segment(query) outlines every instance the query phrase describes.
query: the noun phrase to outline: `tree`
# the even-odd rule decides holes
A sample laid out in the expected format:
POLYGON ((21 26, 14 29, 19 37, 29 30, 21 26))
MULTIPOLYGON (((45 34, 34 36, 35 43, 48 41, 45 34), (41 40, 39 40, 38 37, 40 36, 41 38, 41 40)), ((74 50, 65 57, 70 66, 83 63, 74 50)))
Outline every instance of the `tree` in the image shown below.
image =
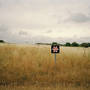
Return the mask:
POLYGON ((72 45, 68 42, 64 45, 66 46, 70 46, 72 45))
POLYGON ((0 43, 5 43, 5 41, 4 40, 0 40, 0 43))
POLYGON ((88 43, 88 47, 90 47, 90 43, 88 43))
POLYGON ((81 46, 87 48, 89 47, 89 43, 82 43, 81 46))
POLYGON ((56 42, 53 42, 52 45, 60 45, 56 42))
POLYGON ((78 47, 80 45, 76 42, 73 42, 72 45, 74 47, 78 47))

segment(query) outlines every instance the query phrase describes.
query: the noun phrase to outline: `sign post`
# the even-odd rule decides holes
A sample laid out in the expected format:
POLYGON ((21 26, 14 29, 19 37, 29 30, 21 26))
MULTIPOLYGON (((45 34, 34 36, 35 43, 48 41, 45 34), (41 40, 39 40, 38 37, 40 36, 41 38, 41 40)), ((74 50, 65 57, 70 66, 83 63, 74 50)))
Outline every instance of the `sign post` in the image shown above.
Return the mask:
POLYGON ((56 63, 56 54, 60 52, 60 49, 59 44, 58 44, 55 42, 53 42, 51 46, 51 53, 55 54, 55 65, 56 63))
POLYGON ((55 54, 55 65, 56 63, 56 52, 55 54))

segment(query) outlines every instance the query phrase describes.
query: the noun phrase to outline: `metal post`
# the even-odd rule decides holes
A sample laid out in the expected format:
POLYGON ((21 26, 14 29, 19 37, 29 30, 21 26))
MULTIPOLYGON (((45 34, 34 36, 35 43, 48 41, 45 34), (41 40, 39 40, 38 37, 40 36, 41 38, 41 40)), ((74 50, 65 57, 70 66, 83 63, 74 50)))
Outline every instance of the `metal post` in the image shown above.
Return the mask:
POLYGON ((56 63, 56 52, 55 54, 55 65, 56 63))

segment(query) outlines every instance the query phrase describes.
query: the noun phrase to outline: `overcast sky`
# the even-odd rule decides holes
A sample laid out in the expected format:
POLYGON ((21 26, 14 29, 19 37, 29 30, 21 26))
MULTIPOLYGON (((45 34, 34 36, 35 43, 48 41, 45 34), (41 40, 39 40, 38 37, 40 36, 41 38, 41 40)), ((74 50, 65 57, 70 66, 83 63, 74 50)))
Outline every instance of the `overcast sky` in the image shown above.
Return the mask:
POLYGON ((23 43, 27 43, 46 42, 51 42, 55 41, 63 43, 68 42, 72 42, 76 41, 81 43, 82 42, 90 42, 90 0, 0 0, 0 38, 9 42, 23 43))

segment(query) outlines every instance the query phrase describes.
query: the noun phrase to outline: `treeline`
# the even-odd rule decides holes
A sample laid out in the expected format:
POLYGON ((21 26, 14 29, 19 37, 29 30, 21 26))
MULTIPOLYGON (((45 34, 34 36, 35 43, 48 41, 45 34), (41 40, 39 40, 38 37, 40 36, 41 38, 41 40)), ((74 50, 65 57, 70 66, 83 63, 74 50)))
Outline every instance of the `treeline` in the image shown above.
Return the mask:
POLYGON ((74 47, 87 47, 85 48, 90 47, 90 43, 82 43, 80 44, 76 42, 71 43, 69 42, 65 42, 67 43, 61 46, 67 46, 71 47, 69 46, 74 47))
MULTIPOLYGON (((86 47, 86 48, 90 47, 90 43, 82 43, 80 44, 76 42, 70 43, 71 42, 67 42, 64 44, 57 43, 61 46, 65 46, 70 47, 86 47)), ((53 43, 35 43, 38 45, 51 45, 53 43)))

